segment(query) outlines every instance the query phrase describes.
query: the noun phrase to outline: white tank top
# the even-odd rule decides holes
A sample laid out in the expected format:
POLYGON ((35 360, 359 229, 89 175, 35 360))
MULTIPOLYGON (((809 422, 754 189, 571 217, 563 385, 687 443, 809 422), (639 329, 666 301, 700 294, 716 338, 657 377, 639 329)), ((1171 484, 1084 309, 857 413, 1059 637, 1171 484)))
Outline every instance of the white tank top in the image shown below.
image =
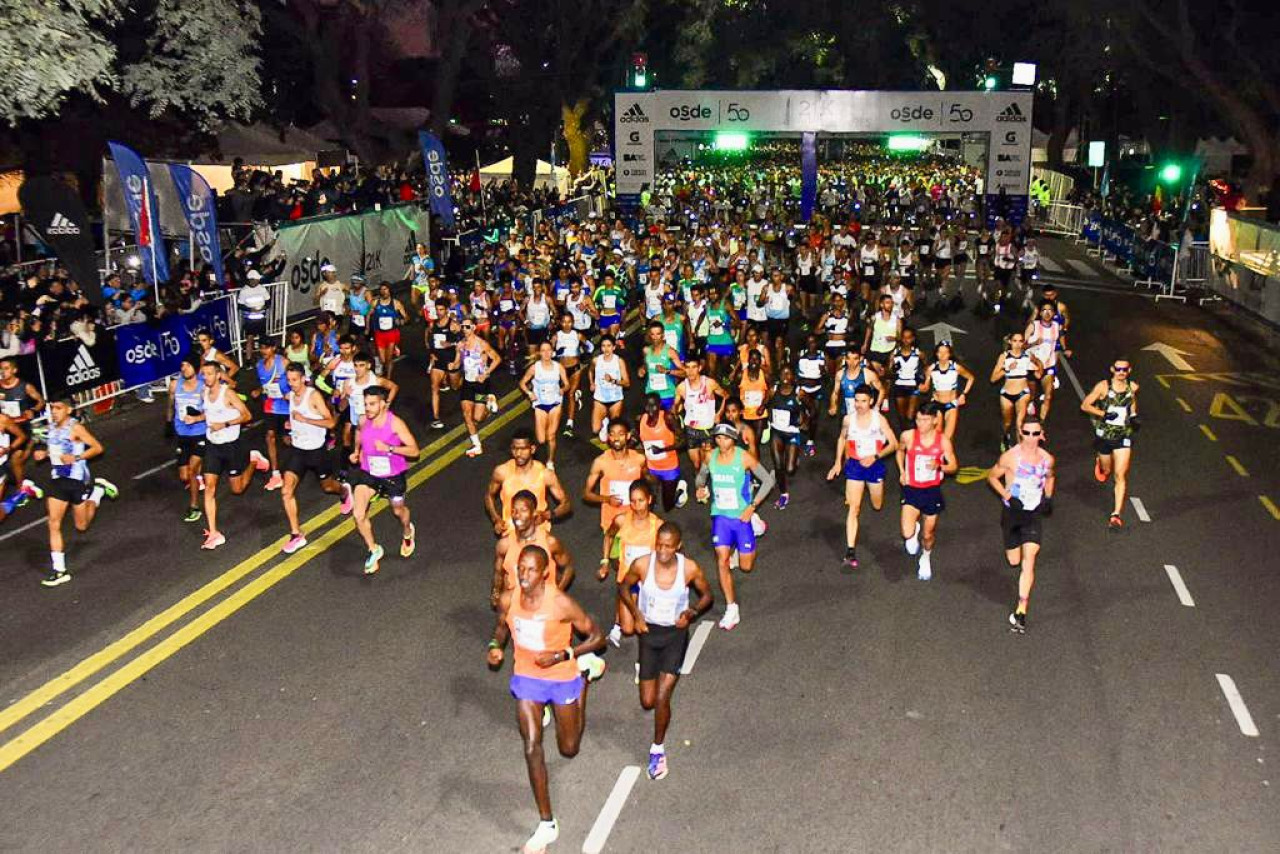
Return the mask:
MULTIPOLYGON (((204 412, 206 419, 206 423, 222 423, 230 421, 239 416, 238 410, 225 402, 225 398, 228 391, 228 386, 220 383, 215 395, 211 398, 206 389, 204 400, 204 412)), ((207 429, 206 435, 207 441, 213 444, 228 444, 239 438, 241 429, 239 424, 233 424, 216 430, 207 429)))
POLYGON ((554 350, 557 356, 561 358, 579 358, 581 348, 581 339, 577 331, 566 332, 560 330, 555 333, 554 350))
POLYGON ((685 396, 685 419, 688 426, 693 429, 702 430, 707 430, 714 426, 716 405, 714 393, 710 390, 708 381, 706 377, 702 377, 700 387, 695 389, 687 379, 683 381, 685 396))
POLYGON ((865 427, 860 427, 857 422, 858 417, 856 413, 851 414, 846 434, 850 455, 858 459, 877 456, 883 446, 885 440, 880 418, 878 413, 872 410, 869 414, 869 424, 865 427))
POLYGON ((301 394, 301 402, 295 394, 290 393, 290 434, 292 446, 300 450, 315 450, 324 446, 327 436, 327 428, 300 422, 296 416, 300 415, 307 418, 316 419, 320 416, 309 404, 311 399, 312 389, 305 386, 301 394))
POLYGON ((1037 341, 1030 350, 1040 361, 1046 367, 1055 365, 1057 353, 1056 347, 1061 335, 1061 325, 1056 321, 1052 321, 1046 326, 1041 320, 1035 320, 1035 333, 1037 337, 1037 341))
POLYGON ((644 581, 640 585, 639 605, 646 624, 658 626, 674 626, 680 613, 688 609, 689 597, 688 584, 685 574, 685 558, 681 553, 676 554, 677 569, 675 578, 670 588, 659 587, 656 578, 656 554, 650 553, 648 568, 644 581))
POLYGON ((526 307, 526 316, 531 327, 536 328, 544 328, 550 323, 551 311, 545 296, 540 300, 536 300, 531 297, 526 307))
POLYGON ((932 389, 936 392, 949 392, 957 390, 959 377, 955 362, 951 362, 948 368, 944 370, 935 363, 930 370, 932 389))
POLYGON ((347 386, 349 390, 348 399, 348 410, 352 424, 358 426, 365 410, 364 390, 377 384, 377 377, 371 373, 362 384, 356 377, 350 379, 347 386))
POLYGON ((547 366, 540 360, 535 362, 531 384, 536 403, 540 405, 550 406, 559 404, 563 401, 563 396, 560 386, 560 369, 558 364, 554 362, 547 366))
POLYGON ((872 351, 886 353, 892 350, 896 344, 896 338, 898 322, 896 314, 892 315, 886 320, 881 313, 877 312, 873 320, 873 325, 871 347, 872 351))

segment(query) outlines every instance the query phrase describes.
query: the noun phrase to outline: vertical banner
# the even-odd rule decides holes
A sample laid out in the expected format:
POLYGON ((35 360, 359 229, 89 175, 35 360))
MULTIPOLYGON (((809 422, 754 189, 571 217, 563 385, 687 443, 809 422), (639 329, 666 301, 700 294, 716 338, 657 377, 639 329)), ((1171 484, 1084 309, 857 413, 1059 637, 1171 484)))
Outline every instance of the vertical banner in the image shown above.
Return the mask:
POLYGON ((211 188, 203 177, 187 165, 170 163, 169 171, 179 198, 194 243, 194 247, 203 262, 211 266, 216 276, 219 289, 224 285, 224 278, 214 198, 211 188))
POLYGON ((100 304, 103 300, 100 277, 88 215, 77 193, 68 185, 47 175, 29 176, 19 189, 19 197, 27 224, 34 228, 39 238, 50 247, 78 284, 91 303, 100 304))
POLYGON ((152 229, 153 213, 156 209, 154 194, 149 186, 149 173, 147 167, 139 155, 127 146, 114 142, 107 142, 123 187, 126 204, 142 258, 142 270, 149 283, 155 286, 159 281, 168 281, 169 273, 164 241, 157 229, 152 229))
POLYGON ((817 176, 816 133, 806 131, 802 134, 801 151, 802 165, 801 208, 801 220, 807 222, 811 219, 817 198, 817 176))
POLYGON ((454 212, 445 150, 439 139, 426 131, 420 131, 419 135, 428 181, 428 188, 431 211, 439 216, 445 227, 454 228, 454 212))

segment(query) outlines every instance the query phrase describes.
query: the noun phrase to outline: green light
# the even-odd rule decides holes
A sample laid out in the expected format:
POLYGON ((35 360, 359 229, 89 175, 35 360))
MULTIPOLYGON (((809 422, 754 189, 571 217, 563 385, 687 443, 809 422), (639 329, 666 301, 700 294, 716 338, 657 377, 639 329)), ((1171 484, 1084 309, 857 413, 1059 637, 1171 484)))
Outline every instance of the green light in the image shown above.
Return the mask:
POLYGON ((914 135, 893 135, 888 138, 887 143, 888 150, 902 152, 911 151, 916 152, 926 150, 930 145, 930 140, 926 137, 914 135))
POLYGON ((1168 184, 1174 184, 1180 182, 1182 175, 1182 168, 1180 164, 1174 163, 1167 163, 1160 169, 1159 176, 1161 181, 1168 184))
POLYGON ((996 89, 999 80, 994 76, 986 76, 983 82, 984 88, 989 91, 996 89))
POLYGON ((716 150, 724 152, 739 152, 747 150, 750 144, 749 134, 738 132, 720 132, 715 135, 713 145, 716 150))

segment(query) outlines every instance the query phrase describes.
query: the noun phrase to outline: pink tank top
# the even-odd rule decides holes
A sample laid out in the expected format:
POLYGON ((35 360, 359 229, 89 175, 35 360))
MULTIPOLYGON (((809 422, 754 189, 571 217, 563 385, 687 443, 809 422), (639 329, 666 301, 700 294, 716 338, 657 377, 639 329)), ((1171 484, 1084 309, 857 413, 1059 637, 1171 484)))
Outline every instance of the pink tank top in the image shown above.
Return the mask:
POLYGON ((393 428, 393 415, 388 411, 383 417, 380 425, 370 418, 365 418, 360 425, 360 462, 363 470, 376 477, 391 477, 403 473, 407 468, 407 463, 404 457, 393 453, 381 452, 376 448, 379 440, 392 448, 402 443, 393 428))

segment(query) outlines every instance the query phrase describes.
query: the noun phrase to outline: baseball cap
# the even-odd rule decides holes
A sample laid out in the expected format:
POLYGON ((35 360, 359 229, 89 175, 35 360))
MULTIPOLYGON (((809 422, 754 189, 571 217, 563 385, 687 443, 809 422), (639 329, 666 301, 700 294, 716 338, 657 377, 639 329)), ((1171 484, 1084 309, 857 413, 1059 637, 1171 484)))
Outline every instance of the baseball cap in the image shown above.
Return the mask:
POLYGON ((739 437, 739 432, 731 423, 723 422, 718 424, 712 429, 712 437, 727 436, 737 441, 739 437))
POLYGON ((336 266, 331 263, 326 263, 320 266, 321 272, 337 272, 336 266))
POLYGON ((262 275, 259 271, 255 270, 250 270, 246 275, 249 280, 257 281, 261 279, 262 275))

